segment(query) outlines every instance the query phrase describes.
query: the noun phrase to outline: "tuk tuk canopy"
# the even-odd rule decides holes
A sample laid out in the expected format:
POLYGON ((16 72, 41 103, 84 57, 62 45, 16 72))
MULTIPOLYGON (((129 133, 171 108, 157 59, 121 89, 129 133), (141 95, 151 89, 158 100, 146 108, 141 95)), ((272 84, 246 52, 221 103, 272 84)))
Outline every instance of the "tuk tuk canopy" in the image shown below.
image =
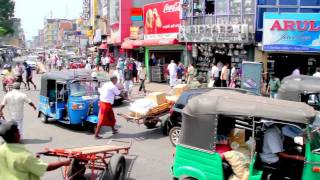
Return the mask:
POLYGON ((42 75, 41 80, 41 86, 40 95, 45 96, 47 96, 48 90, 48 83, 51 79, 51 81, 56 81, 66 83, 78 80, 96 80, 102 82, 104 82, 108 80, 108 78, 109 77, 105 76, 104 77, 98 74, 96 78, 91 77, 92 71, 84 70, 66 70, 68 71, 50 72, 46 73, 42 75))
MULTIPOLYGON (((276 100, 264 97, 245 94, 233 91, 225 91, 216 89, 190 99, 183 111, 182 132, 179 139, 179 143, 186 146, 195 147, 199 149, 211 152, 215 152, 215 146, 218 123, 218 119, 219 115, 231 116, 254 117, 261 118, 284 121, 294 123, 300 123, 307 124, 315 118, 316 112, 313 108, 304 103, 280 100, 276 100)), ((230 122, 219 122, 223 125, 228 126, 230 122)), ((229 119, 225 120, 229 121, 229 119)))
POLYGON ((201 95, 196 98, 191 99, 185 108, 184 107, 183 113, 195 117, 199 115, 207 115, 218 114, 236 116, 241 116, 256 117, 277 120, 285 121, 295 123, 300 123, 307 124, 315 117, 316 113, 314 109, 310 106, 304 103, 282 100, 276 100, 265 97, 238 93, 233 91, 213 90, 201 95))
POLYGON ((281 85, 278 92, 278 97, 279 99, 295 101, 300 101, 300 95, 305 93, 307 94, 316 93, 320 93, 320 78, 311 76, 301 75, 299 76, 290 76, 286 77, 282 80, 281 85))

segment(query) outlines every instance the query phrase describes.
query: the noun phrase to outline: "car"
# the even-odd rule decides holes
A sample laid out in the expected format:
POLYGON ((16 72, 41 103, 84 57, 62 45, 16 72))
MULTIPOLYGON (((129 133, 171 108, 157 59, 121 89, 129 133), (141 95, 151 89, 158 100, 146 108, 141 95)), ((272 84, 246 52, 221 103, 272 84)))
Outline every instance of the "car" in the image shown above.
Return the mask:
POLYGON ((25 61, 34 71, 36 69, 37 65, 38 56, 32 55, 33 56, 28 56, 26 60, 25 61))
POLYGON ((218 89, 234 91, 239 92, 244 94, 259 95, 247 90, 236 88, 200 88, 196 89, 191 89, 184 92, 181 95, 174 105, 172 107, 169 112, 169 116, 162 122, 162 131, 164 135, 169 135, 170 141, 174 147, 177 143, 180 135, 181 130, 182 116, 182 111, 185 106, 191 98, 202 94, 213 90, 218 89))

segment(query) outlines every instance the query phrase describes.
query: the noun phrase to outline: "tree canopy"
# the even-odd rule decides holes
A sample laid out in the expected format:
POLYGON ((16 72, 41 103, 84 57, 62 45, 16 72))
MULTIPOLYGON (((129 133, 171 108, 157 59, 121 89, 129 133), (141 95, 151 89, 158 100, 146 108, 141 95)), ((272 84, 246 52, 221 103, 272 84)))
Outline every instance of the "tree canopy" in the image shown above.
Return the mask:
POLYGON ((5 34, 13 33, 13 31, 14 31, 12 27, 13 23, 11 20, 11 19, 14 15, 14 10, 15 4, 13 0, 0 0, 0 36, 7 35, 5 34))

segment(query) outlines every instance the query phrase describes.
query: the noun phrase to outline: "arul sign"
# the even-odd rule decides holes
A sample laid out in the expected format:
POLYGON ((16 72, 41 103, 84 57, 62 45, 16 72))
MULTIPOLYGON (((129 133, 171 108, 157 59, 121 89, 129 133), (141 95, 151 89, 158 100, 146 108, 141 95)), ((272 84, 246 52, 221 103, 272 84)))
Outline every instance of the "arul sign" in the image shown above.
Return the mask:
POLYGON ((307 52, 320 52, 320 14, 306 13, 280 13, 265 13, 264 16, 263 39, 263 51, 274 51, 307 52))

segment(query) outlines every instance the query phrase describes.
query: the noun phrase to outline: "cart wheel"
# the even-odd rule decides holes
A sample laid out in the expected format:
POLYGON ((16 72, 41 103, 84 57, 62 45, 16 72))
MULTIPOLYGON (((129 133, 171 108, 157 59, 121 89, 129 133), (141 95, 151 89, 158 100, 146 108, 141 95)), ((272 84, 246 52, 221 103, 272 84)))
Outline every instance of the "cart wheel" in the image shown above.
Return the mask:
MULTIPOLYGON (((126 163, 124 156, 120 154, 114 154, 111 158, 109 163, 108 166, 110 177, 111 180, 123 180, 125 179, 125 175, 126 163)), ((103 180, 108 180, 104 178, 103 178, 103 180)))
POLYGON ((70 166, 69 167, 67 171, 67 179, 70 180, 85 180, 85 176, 83 175, 85 175, 86 167, 84 163, 82 163, 81 165, 80 160, 76 159, 73 159, 70 166))
POLYGON ((158 122, 156 121, 145 121, 144 124, 147 128, 148 129, 150 129, 155 128, 158 122))
POLYGON ((177 145, 180 135, 181 131, 181 127, 177 126, 174 127, 170 130, 169 135, 170 141, 174 147, 177 145))
POLYGON ((48 117, 41 112, 40 111, 39 118, 43 123, 48 123, 48 117))

